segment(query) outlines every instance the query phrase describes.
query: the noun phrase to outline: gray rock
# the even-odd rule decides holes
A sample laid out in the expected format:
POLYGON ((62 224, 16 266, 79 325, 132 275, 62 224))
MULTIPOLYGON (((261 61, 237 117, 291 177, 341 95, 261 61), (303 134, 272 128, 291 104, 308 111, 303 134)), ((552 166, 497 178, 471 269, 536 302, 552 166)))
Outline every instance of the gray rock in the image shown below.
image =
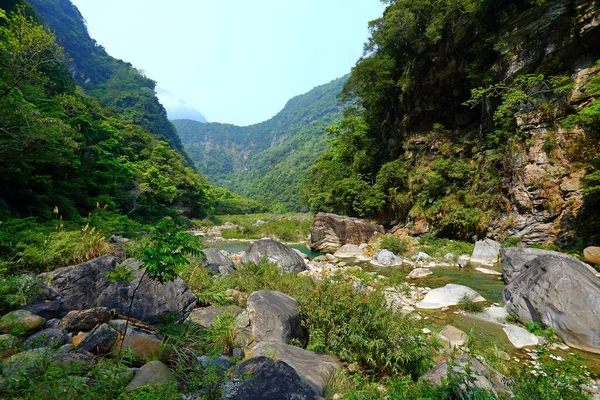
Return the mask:
POLYGON ((233 367, 228 372, 228 376, 232 379, 225 383, 222 400, 247 400, 251 399, 274 400, 314 400, 318 398, 317 394, 307 383, 303 382, 295 370, 283 361, 276 361, 266 357, 254 357, 233 367))
POLYGON ((63 328, 69 331, 88 331, 92 329, 96 326, 108 322, 110 319, 110 311, 105 307, 97 307, 92 309, 71 311, 62 319, 58 325, 59 328, 63 328))
POLYGON ((539 322, 544 326, 554 328, 558 336, 569 346, 588 351, 600 353, 600 284, 600 279, 578 260, 571 257, 551 255, 542 255, 527 262, 523 267, 524 271, 517 275, 503 291, 503 299, 507 310, 510 314, 517 315, 522 322, 539 322))
POLYGON ((345 244, 338 249, 334 254, 334 257, 339 258, 356 258, 361 259, 366 257, 362 250, 356 245, 352 244, 345 244))
POLYGON ((433 274, 433 273, 430 269, 426 268, 414 268, 407 276, 408 279, 419 279, 433 274))
POLYGON ((131 391, 146 385, 155 386, 171 382, 175 382, 175 377, 167 366, 160 361, 150 361, 139 369, 136 373, 132 381, 127 385, 126 390, 131 391))
POLYGON ((460 268, 466 268, 468 265, 470 260, 470 256, 468 255, 462 254, 464 255, 459 256, 457 260, 457 263, 460 268))
POLYGON ((0 333, 10 333, 14 329, 22 330, 26 333, 32 333, 38 331, 44 327, 46 321, 45 319, 26 310, 16 310, 6 314, 0 318, 0 333))
MULTIPOLYGON (((132 290, 128 282, 110 283, 106 277, 106 273, 112 271, 116 265, 116 259, 111 256, 103 256, 79 265, 60 268, 41 275, 48 290, 48 298, 61 301, 64 307, 70 310, 77 310, 103 306, 111 309, 115 309, 122 314, 126 314, 132 290)), ((184 320, 197 303, 197 299, 182 279, 178 278, 171 282, 161 284, 145 277, 134 301, 131 317, 152 324, 160 322, 163 318, 170 314, 182 315, 179 321, 184 320)), ((136 269, 134 281, 130 282, 136 288, 143 274, 139 269, 140 263, 130 259, 124 262, 136 269)))
POLYGON ((388 250, 383 249, 383 250, 378 251, 376 255, 372 258, 371 263, 376 266, 383 266, 388 267, 401 266, 403 261, 402 262, 402 258, 396 255, 392 252, 388 250))
MULTIPOLYGON (((457 379, 460 379, 463 384, 460 387, 461 391, 467 392, 468 388, 478 388, 491 391, 497 396, 507 391, 505 383, 508 379, 501 374, 492 370, 490 367, 475 358, 470 358, 463 356, 453 361, 452 371, 457 379), (468 364, 471 370, 471 374, 474 380, 470 381, 464 378, 465 368, 468 364)), ((420 379, 429 381, 436 387, 441 385, 443 380, 447 379, 448 375, 448 362, 442 362, 426 373, 420 379)))
POLYGON ((265 341, 286 343, 295 338, 305 343, 307 338, 306 332, 301 325, 301 319, 297 310, 299 303, 291 297, 283 293, 269 290, 263 290, 252 293, 248 298, 247 303, 247 308, 252 326, 252 333, 257 342, 265 341))
POLYGON ((45 329, 29 337, 24 343, 24 347, 28 349, 38 348, 43 347, 59 347, 63 345, 68 342, 69 336, 67 330, 63 329, 51 329, 45 329))
POLYGON ((206 259, 206 267, 212 269, 215 273, 220 273, 220 267, 228 267, 226 270, 230 269, 235 271, 235 265, 233 261, 228 257, 227 253, 221 250, 214 248, 202 249, 206 259))
POLYGON ((81 342, 77 347, 79 350, 88 351, 96 355, 100 355, 109 353, 111 348, 116 342, 118 338, 118 332, 106 323, 96 326, 81 342))
POLYGON ((497 264, 501 246, 499 242, 487 238, 480 241, 475 242, 475 247, 471 256, 470 260, 470 264, 475 267, 486 266, 493 266, 497 264))
POLYGON ((48 320, 56 318, 62 318, 69 311, 65 309, 59 301, 45 301, 38 303, 34 304, 27 307, 25 309, 31 312, 48 320))
POLYGON ((53 319, 48 320, 44 326, 45 330, 46 329, 58 328, 61 320, 57 318, 53 318, 53 319))
POLYGON ((503 330, 506 334, 510 342, 517 348, 521 348, 527 346, 533 346, 538 345, 539 341, 536 336, 529 332, 525 329, 521 327, 514 325, 508 325, 503 328, 503 330))
POLYGON ((218 269, 219 274, 224 276, 227 275, 234 273, 236 270, 237 269, 227 266, 219 266, 218 269))
POLYGON ((318 354, 295 346, 281 343, 268 343, 264 342, 259 344, 252 349, 253 356, 270 356, 280 361, 284 362, 293 368, 304 382, 308 383, 317 394, 322 395, 324 388, 334 373, 342 368, 341 364, 337 358, 332 356, 318 354))
MULTIPOLYGON (((504 272, 503 277, 506 283, 510 283, 513 279, 526 269, 528 268, 528 262, 540 256, 550 255, 558 257, 562 257, 572 259, 573 257, 563 253, 533 248, 504 248, 500 250, 501 262, 502 268, 504 272)), ((581 263, 593 273, 597 273, 592 267, 587 264, 581 263)))
POLYGON ((128 240, 130 239, 121 237, 121 236, 114 235, 109 238, 111 243, 120 244, 124 244, 128 242, 130 241, 128 240))
POLYGON ((209 370, 219 375, 224 374, 232 365, 227 357, 202 356, 198 358, 199 362, 205 370, 209 370))
POLYGON ((207 327, 211 325, 217 317, 221 315, 226 313, 230 313, 235 316, 237 316, 243 312, 243 310, 236 306, 211 306, 203 308, 198 308, 193 310, 188 317, 188 320, 196 323, 202 326, 207 327))
POLYGON ((467 341, 467 334, 461 330, 455 327, 450 325, 446 325, 438 335, 440 340, 445 348, 457 348, 463 346, 467 341))
POLYGON ((452 284, 447 284, 446 286, 429 291, 422 300, 416 304, 416 307, 424 309, 434 309, 456 305, 457 305, 464 296, 470 297, 471 301, 478 302, 486 301, 484 298, 471 288, 462 285, 452 284))
POLYGON ((67 353, 55 352, 47 348, 35 348, 37 349, 28 350, 14 355, 4 362, 4 368, 3 373, 5 377, 12 377, 24 372, 35 375, 44 373, 50 364, 61 367, 73 374, 86 372, 90 370, 95 361, 94 357, 91 353, 83 351, 76 351, 67 353))
POLYGON ((241 359, 245 357, 245 353, 244 349, 240 348, 234 348, 232 352, 232 356, 236 358, 240 358, 241 359))
POLYGON ((251 244, 242 257, 241 263, 252 262, 258 263, 264 258, 278 266, 281 270, 289 272, 301 272, 306 270, 306 264, 303 258, 297 254, 294 250, 272 239, 262 239, 251 244))
POLYGON ((320 212, 315 216, 311 230, 308 247, 313 251, 331 253, 336 251, 345 244, 352 244, 359 245, 363 243, 368 243, 375 235, 384 233, 383 226, 372 224, 364 220, 353 218, 343 217, 333 214, 320 212))
POLYGON ((417 254, 416 261, 423 261, 431 258, 431 256, 426 253, 422 252, 420 252, 417 254))

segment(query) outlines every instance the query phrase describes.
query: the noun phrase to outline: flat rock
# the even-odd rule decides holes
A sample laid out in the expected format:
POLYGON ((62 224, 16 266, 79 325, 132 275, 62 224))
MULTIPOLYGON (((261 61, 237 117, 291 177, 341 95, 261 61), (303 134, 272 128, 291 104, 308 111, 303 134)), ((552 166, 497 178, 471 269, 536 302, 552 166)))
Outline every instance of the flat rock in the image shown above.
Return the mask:
POLYGON ((379 251, 378 251, 376 255, 371 259, 370 263, 375 266, 388 267, 402 266, 403 262, 402 258, 396 255, 392 252, 388 250, 384 249, 379 251))
POLYGON ((301 325, 301 319, 297 310, 299 303, 291 297, 283 293, 270 290, 262 290, 253 293, 248 297, 247 304, 247 309, 252 326, 252 333, 256 341, 275 342, 287 343, 294 338, 299 340, 304 343, 307 338, 306 332, 301 325))
POLYGON ((328 253, 336 252, 339 248, 346 244, 352 244, 359 245, 363 243, 368 243, 374 236, 384 233, 384 228, 380 225, 373 224, 357 218, 342 217, 335 214, 320 212, 315 217, 311 229, 309 240, 309 248, 314 251, 328 253))
POLYGON ((469 261, 471 266, 475 267, 484 266, 493 266, 497 264, 499 255, 500 254, 501 244, 498 242, 491 239, 486 239, 479 241, 475 242, 475 247, 469 261))
POLYGON ((472 302, 481 302, 486 300, 474 290, 466 286, 454 284, 447 284, 446 286, 439 288, 433 289, 426 294, 422 301, 418 302, 416 305, 417 308, 426 309, 434 309, 456 305, 458 304, 465 295, 471 298, 472 302))
POLYGON ((292 249, 272 239, 265 238, 251 244, 242 257, 241 261, 242 263, 251 262, 258 263, 264 258, 278 266, 280 270, 297 273, 306 270, 306 264, 303 258, 292 249))
POLYGON ((127 385, 126 390, 131 391, 146 385, 155 386, 171 382, 175 382, 175 377, 167 366, 160 361, 150 361, 139 369, 136 373, 132 381, 127 385))
POLYGON ((414 268, 407 276, 408 279, 419 279, 433 274, 433 273, 430 269, 426 268, 414 268))
POLYGON ((229 381, 225 382, 222 398, 224 400, 248 400, 252 399, 273 400, 315 400, 319 397, 309 384, 303 381, 294 369, 283 361, 277 361, 267 357, 259 356, 247 360, 234 366, 228 371, 229 381))
POLYGON ((337 258, 363 258, 366 256, 361 249, 357 245, 351 244, 346 244, 339 248, 333 255, 337 258))
POLYGON ((343 367, 337 358, 332 356, 318 354, 298 347, 282 343, 265 343, 263 342, 252 348, 252 356, 270 356, 286 363, 296 371, 303 381, 309 384, 317 394, 322 395, 324 388, 334 373, 343 367))
POLYGON ((462 346, 466 343, 467 339, 467 334, 461 330, 455 327, 450 325, 446 325, 438 335, 444 347, 452 349, 453 348, 457 348, 462 346))
POLYGON ((30 334, 43 328, 46 322, 44 318, 34 314, 32 312, 25 310, 16 310, 18 311, 13 311, 6 314, 0 318, 0 333, 10 333, 14 329, 22 330, 26 333, 30 334))
POLYGON ((489 275, 501 276, 503 275, 502 272, 486 268, 480 267, 476 267, 475 270, 484 274, 489 275))
POLYGON ((521 327, 514 325, 508 325, 503 328, 503 330, 506 334, 510 342, 517 348, 521 348, 527 346, 536 346, 539 342, 538 338, 533 334, 529 332, 525 329, 521 327))

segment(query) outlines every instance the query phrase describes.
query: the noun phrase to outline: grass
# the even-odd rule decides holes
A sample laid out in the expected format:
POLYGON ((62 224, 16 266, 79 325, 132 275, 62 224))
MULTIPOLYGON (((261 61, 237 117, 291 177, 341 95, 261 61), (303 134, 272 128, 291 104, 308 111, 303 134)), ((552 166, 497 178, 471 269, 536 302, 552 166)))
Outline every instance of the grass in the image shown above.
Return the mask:
POLYGON ((473 301, 474 297, 469 295, 465 293, 461 298, 457 306, 462 310, 470 312, 479 313, 483 312, 484 306, 482 302, 477 302, 473 301))

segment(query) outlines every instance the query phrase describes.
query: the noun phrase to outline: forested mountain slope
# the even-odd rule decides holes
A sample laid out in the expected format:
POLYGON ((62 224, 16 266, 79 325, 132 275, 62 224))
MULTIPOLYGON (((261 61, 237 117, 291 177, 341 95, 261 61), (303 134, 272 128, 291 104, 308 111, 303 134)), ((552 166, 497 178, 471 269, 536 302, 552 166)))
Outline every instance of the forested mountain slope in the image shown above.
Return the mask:
POLYGON ((125 119, 143 127, 156 137, 167 142, 185 156, 181 142, 174 127, 169 121, 164 107, 160 104, 155 92, 156 83, 128 63, 110 56, 101 45, 89 36, 84 19, 77 8, 68 0, 29 0, 41 17, 42 21, 48 25, 56 36, 58 44, 63 47, 69 59, 68 65, 74 79, 88 93, 100 99, 104 105, 112 107, 125 119))
POLYGON ((196 163, 198 169, 207 175, 211 183, 268 203, 282 205, 289 210, 300 210, 299 191, 301 184, 307 176, 308 168, 326 148, 326 127, 340 121, 342 111, 337 98, 348 76, 335 80, 325 85, 319 86, 304 94, 291 99, 279 113, 268 121, 245 127, 216 123, 200 123, 188 120, 178 120, 174 121, 186 150, 196 163))
POLYGON ((564 244, 577 239, 592 241, 600 229, 600 159, 598 153, 600 118, 600 40, 600 11, 598 1, 564 0, 531 1, 519 0, 481 1, 477 0, 443 1, 391 0, 382 17, 371 23, 371 36, 344 89, 345 98, 356 100, 336 129, 331 148, 314 164, 306 189, 309 204, 314 211, 324 210, 356 216, 371 216, 396 226, 397 233, 434 233, 445 236, 468 238, 489 236, 501 239, 510 236, 520 243, 564 244))

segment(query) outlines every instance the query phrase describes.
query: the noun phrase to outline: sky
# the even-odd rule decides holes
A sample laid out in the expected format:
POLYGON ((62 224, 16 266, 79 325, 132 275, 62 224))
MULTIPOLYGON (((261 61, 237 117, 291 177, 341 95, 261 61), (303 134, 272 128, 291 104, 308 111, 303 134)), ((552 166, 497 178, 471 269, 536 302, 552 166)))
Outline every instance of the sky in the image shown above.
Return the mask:
POLYGON ((127 61, 157 83, 161 101, 169 111, 179 108, 195 109, 203 114, 208 121, 248 125, 269 119, 282 109, 289 99, 348 73, 362 54, 363 46, 368 37, 368 22, 381 16, 384 6, 377 0, 174 0, 168 2, 156 0, 72 0, 86 20, 90 35, 114 57, 127 61))

